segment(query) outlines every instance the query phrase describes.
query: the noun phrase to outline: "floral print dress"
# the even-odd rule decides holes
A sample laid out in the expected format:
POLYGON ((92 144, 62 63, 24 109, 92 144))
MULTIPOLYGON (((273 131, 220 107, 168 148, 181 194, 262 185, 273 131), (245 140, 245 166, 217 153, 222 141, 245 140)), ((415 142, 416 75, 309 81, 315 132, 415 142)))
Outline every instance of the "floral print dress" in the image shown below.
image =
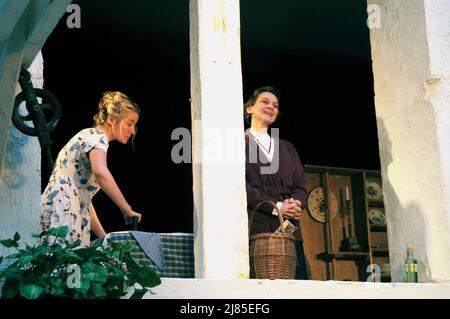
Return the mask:
MULTIPOLYGON (((89 128, 81 130, 62 148, 57 157, 53 171, 46 188, 41 196, 41 219, 40 223, 42 231, 54 227, 65 226, 69 226, 69 232, 66 239, 71 243, 81 239, 81 246, 89 246, 90 242, 90 222, 89 209, 92 198, 99 189, 99 187, 93 175, 89 158, 89 152, 95 148, 103 150, 106 154, 108 147, 108 141, 107 137, 103 131, 97 128, 89 128)), ((44 238, 45 241, 50 239, 44 238)))

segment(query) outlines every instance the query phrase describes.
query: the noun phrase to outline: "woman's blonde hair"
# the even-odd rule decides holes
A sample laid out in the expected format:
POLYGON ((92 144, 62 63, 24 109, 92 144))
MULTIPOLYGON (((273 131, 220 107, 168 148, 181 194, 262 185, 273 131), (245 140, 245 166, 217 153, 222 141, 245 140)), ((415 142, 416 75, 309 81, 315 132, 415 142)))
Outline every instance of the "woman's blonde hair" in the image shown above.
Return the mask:
POLYGON ((99 126, 103 125, 106 121, 109 115, 116 119, 120 119, 124 117, 129 111, 136 112, 139 116, 140 110, 137 104, 124 94, 120 92, 116 91, 107 91, 109 92, 104 92, 102 98, 99 103, 98 108, 98 113, 94 116, 95 126, 99 126))

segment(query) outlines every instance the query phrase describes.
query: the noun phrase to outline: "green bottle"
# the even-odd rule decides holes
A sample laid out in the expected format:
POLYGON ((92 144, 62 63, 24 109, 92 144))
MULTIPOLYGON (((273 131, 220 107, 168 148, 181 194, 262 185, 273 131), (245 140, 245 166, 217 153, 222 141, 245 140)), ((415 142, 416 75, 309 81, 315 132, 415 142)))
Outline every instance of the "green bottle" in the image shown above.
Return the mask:
POLYGON ((418 281, 417 260, 413 258, 413 249, 411 244, 407 245, 407 253, 406 257, 404 261, 404 282, 411 283, 418 283, 418 281))

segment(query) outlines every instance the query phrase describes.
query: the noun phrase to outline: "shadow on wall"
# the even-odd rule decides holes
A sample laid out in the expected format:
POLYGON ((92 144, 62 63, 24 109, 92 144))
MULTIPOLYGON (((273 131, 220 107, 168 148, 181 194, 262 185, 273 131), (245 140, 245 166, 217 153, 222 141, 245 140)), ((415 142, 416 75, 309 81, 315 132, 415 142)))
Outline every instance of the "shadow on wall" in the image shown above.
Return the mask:
POLYGON ((403 206, 398 197, 394 188, 387 177, 388 167, 394 160, 392 156, 392 144, 383 120, 377 117, 377 124, 379 133, 381 166, 383 175, 383 190, 385 194, 386 215, 388 222, 388 234, 392 282, 403 282, 404 270, 403 262, 406 256, 406 247, 409 243, 413 245, 414 255, 418 263, 418 272, 419 282, 431 282, 431 273, 429 269, 429 262, 426 253, 425 239, 429 232, 429 228, 424 217, 424 213, 420 206, 416 203, 412 202, 406 206, 403 206))
MULTIPOLYGON (((24 147, 28 142, 30 138, 19 131, 15 128, 13 124, 10 124, 8 137, 8 141, 6 147, 5 157, 3 161, 3 165, 0 176, 0 179, 4 187, 11 189, 17 189, 24 185, 26 178, 20 171, 18 168, 23 164, 25 160, 24 147)), ((40 157, 40 154, 35 155, 40 157)))

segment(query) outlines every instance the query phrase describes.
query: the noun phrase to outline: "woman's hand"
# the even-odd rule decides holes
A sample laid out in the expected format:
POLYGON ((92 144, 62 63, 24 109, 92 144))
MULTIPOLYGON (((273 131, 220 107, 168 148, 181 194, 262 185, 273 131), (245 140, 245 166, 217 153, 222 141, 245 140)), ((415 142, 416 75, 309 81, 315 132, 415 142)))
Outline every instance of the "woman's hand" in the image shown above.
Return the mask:
POLYGON ((301 216, 301 210, 302 212, 301 206, 301 202, 292 198, 284 200, 280 210, 284 218, 290 219, 299 220, 301 216))
POLYGON ((138 223, 140 223, 141 219, 142 219, 142 215, 134 211, 130 208, 127 212, 123 212, 124 214, 125 224, 128 225, 132 223, 134 218, 136 218, 138 223))

